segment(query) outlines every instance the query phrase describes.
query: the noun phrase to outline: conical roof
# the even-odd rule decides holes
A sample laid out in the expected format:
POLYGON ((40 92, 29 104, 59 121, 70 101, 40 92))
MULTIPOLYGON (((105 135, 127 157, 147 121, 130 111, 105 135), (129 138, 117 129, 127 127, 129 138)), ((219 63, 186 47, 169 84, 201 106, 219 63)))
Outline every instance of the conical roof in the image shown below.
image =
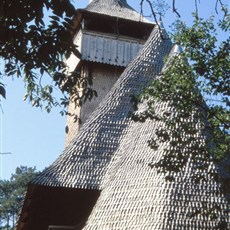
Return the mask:
POLYGON ((107 15, 113 17, 131 20, 134 21, 151 22, 146 19, 140 14, 135 11, 132 7, 127 4, 126 0, 94 0, 84 9, 87 11, 100 14, 107 15))
MULTIPOLYGON (((164 154, 165 148, 169 147, 169 143, 165 142, 161 144, 157 150, 150 149, 147 142, 161 125, 161 121, 148 120, 143 123, 133 122, 128 115, 132 109, 131 99, 133 95, 140 94, 144 87, 157 77, 168 63, 164 64, 164 57, 171 53, 170 57, 182 49, 178 46, 172 47, 171 42, 165 37, 163 40, 157 26, 146 43, 135 59, 131 62, 105 99, 99 106, 82 128, 79 134, 70 144, 56 161, 33 180, 32 184, 38 185, 93 189, 101 190, 100 196, 90 216, 84 229, 144 229, 169 230, 188 229, 193 230, 197 229, 208 230, 223 224, 224 229, 230 229, 230 214, 226 211, 229 205, 225 197, 221 192, 221 185, 211 180, 203 181, 197 184, 191 179, 195 169, 190 161, 182 172, 177 174, 174 182, 167 182, 164 175, 157 172, 155 168, 149 167, 149 163, 157 162, 164 154), (217 203, 220 207, 217 220, 199 215, 192 216, 197 208, 214 207, 217 203)), ((160 113, 170 110, 168 102, 160 102, 155 104, 155 112, 160 113)), ((202 146, 205 142, 205 136, 201 132, 197 139, 202 146)), ((218 171, 214 164, 210 164, 210 170, 218 171)), ((199 121, 189 120, 195 124, 199 126, 199 121)), ((139 109, 144 109, 146 104, 142 104, 139 109)))
POLYGON ((225 230, 230 229, 230 217, 228 211, 228 204, 225 197, 220 192, 220 185, 216 184, 212 180, 196 184, 191 179, 191 175, 193 174, 191 165, 186 168, 182 173, 180 173, 174 182, 166 182, 164 176, 158 173, 155 169, 148 166, 149 162, 159 160, 163 153, 162 148, 157 152, 150 150, 146 140, 151 138, 158 124, 154 124, 150 121, 147 121, 143 124, 133 123, 129 130, 125 136, 121 145, 114 157, 114 162, 110 169, 103 184, 101 194, 84 229, 134 229, 138 230, 142 229, 169 230, 187 229, 196 230, 200 229, 204 230, 215 229, 222 221, 226 226, 225 230), (216 204, 222 209, 217 213, 220 217, 217 219, 213 219, 199 215, 192 217, 196 210, 215 207, 216 204))
POLYGON ((103 102, 99 106, 82 128, 77 136, 64 151, 62 155, 49 167, 43 171, 40 175, 36 177, 32 183, 40 185, 95 189, 100 189, 101 184, 108 166, 114 153, 117 149, 131 122, 131 120, 128 115, 132 109, 131 99, 132 95, 140 93, 143 89, 161 70, 164 64, 164 57, 169 54, 171 47, 171 43, 169 39, 162 39, 159 29, 155 28, 150 37, 141 51, 133 61, 129 65, 114 86, 103 102))
MULTIPOLYGON (((170 182, 165 180, 165 174, 157 173, 157 169, 149 166, 150 163, 154 164, 160 160, 165 153, 165 149, 170 148, 169 142, 165 142, 161 143, 157 150, 149 148, 148 142, 162 126, 162 121, 148 120, 143 123, 132 121, 128 127, 126 133, 123 134, 121 143, 113 156, 101 185, 102 192, 83 230, 104 229, 127 229, 172 230, 185 229, 196 230, 200 229, 204 230, 215 229, 230 229, 230 221, 229 204, 226 198, 222 193, 221 185, 211 179, 204 180, 199 183, 195 183, 192 177, 196 172, 193 163, 189 161, 183 172, 174 175, 176 181, 170 182), (194 215, 200 210, 214 210, 218 206, 220 209, 214 213, 219 217, 217 219, 198 214, 194 215)), ((171 109, 168 102, 157 102, 155 106, 155 114, 162 114, 170 110, 175 113, 177 111, 171 109)), ((201 130, 196 140, 201 145, 205 145, 205 136, 201 130)), ((193 120, 192 115, 190 120, 186 121, 194 124, 194 127, 200 127, 200 119, 193 120)), ((181 47, 176 45, 172 48, 172 53, 181 52, 181 47)), ((216 172, 220 170, 211 162, 209 170, 216 172)), ((138 110, 142 111, 146 108, 146 104, 143 103, 138 110)))

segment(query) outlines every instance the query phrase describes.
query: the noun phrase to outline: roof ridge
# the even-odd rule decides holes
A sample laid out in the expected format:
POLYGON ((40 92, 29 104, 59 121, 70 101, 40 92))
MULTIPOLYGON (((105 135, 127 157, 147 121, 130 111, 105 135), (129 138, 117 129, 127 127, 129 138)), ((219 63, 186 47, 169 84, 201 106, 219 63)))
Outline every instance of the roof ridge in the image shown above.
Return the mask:
POLYGON ((107 5, 116 4, 122 7, 127 7, 133 9, 131 6, 130 7, 126 0, 92 0, 86 8, 89 7, 90 7, 90 5, 100 4, 107 5))

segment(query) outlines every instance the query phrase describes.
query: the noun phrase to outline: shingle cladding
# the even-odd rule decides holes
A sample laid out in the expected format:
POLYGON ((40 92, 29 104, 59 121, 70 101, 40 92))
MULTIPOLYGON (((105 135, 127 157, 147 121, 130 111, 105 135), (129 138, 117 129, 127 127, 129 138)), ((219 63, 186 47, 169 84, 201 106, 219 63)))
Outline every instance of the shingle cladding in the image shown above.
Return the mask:
POLYGON ((151 22, 146 19, 140 14, 138 13, 131 7, 127 4, 126 0, 94 0, 84 9, 91 12, 92 12, 110 16, 119 18, 126 19, 134 21, 151 22))
MULTIPOLYGON (((113 157, 101 185, 102 191, 100 196, 83 230, 108 229, 134 229, 138 230, 142 229, 157 230, 199 230, 230 229, 230 217, 228 203, 225 196, 221 192, 221 185, 211 180, 203 181, 197 184, 192 180, 192 176, 196 173, 192 163, 190 161, 182 172, 175 175, 175 181, 169 182, 165 180, 165 175, 157 172, 155 168, 150 168, 149 163, 156 163, 165 154, 165 150, 170 146, 167 142, 162 143, 157 150, 152 150, 148 145, 147 141, 151 139, 157 129, 163 125, 161 121, 156 121, 148 120, 143 123, 135 122, 130 123, 127 131, 122 138, 122 142, 113 157), (218 205, 222 210, 214 212, 220 216, 217 220, 203 215, 193 215, 198 210, 211 209, 218 205), (222 223, 222 228, 217 227, 222 223)), ((162 113, 168 110, 168 103, 161 103, 156 105, 155 112, 162 113)), ((201 132, 197 141, 202 145, 205 139, 201 132)), ((210 170, 215 171, 219 169, 214 165, 210 163, 210 170)), ((195 121, 194 125, 199 125, 199 121, 195 121)))
MULTIPOLYGON (((165 150, 171 148, 168 142, 162 142, 157 149, 151 149, 148 144, 148 140, 152 138, 160 127, 165 127, 163 122, 149 119, 143 123, 131 121, 126 131, 118 148, 114 153, 105 175, 101 183, 101 194, 83 230, 108 229, 134 229, 138 230, 142 229, 157 230, 198 230, 230 229, 230 221, 229 204, 226 197, 222 192, 221 184, 214 181, 210 178, 197 183, 191 178, 197 173, 195 165, 190 159, 181 173, 175 174, 175 181, 171 182, 165 180, 165 174, 158 173, 156 169, 149 166, 149 164, 157 163, 165 153, 165 150), (207 215, 197 214, 200 211, 215 210, 214 213, 219 217, 216 219, 207 215)), ((202 131, 202 118, 196 116, 191 112, 191 117, 183 122, 188 122, 200 130, 197 134, 194 144, 199 143, 200 146, 205 145, 206 133, 202 131)), ((154 110, 156 114, 162 114, 166 112, 176 113, 175 109, 171 108, 168 102, 156 102, 154 110)), ((225 173, 221 167, 210 162, 209 170, 213 172, 225 173)), ((170 56, 172 57, 174 52, 180 52, 180 47, 174 46, 170 56)), ((139 111, 145 110, 145 102, 140 106, 139 111)), ((230 175, 224 174, 225 178, 230 175)), ((145 68, 142 74, 145 75, 145 68)), ((168 67, 169 62, 164 67, 168 67)))
POLYGON ((101 181, 103 180, 107 167, 110 162, 115 150, 119 147, 121 141, 131 121, 128 115, 132 109, 131 96, 140 93, 143 89, 161 70, 164 64, 163 58, 171 51, 171 42, 167 38, 162 40, 159 30, 155 28, 145 46, 142 50, 126 69, 105 99, 99 106, 82 128, 77 136, 64 151, 62 155, 49 167, 42 172, 39 176, 34 179, 33 183, 39 185, 56 186, 80 188, 87 188, 100 189, 101 181))
MULTIPOLYGON (((101 194, 83 230, 93 230, 100 229, 104 230, 117 229, 134 229, 138 230, 142 229, 155 230, 212 230, 217 229, 230 230, 230 220, 229 203, 226 196, 222 192, 221 184, 214 181, 211 177, 198 183, 194 181, 193 176, 197 173, 195 165, 190 159, 182 172, 174 174, 176 180, 171 182, 165 180, 165 174, 159 173, 156 169, 149 166, 149 164, 157 163, 162 157, 167 149, 171 148, 168 142, 162 142, 157 149, 151 149, 148 144, 148 140, 152 138, 160 127, 164 127, 164 122, 148 119, 144 123, 131 121, 126 131, 118 148, 114 153, 105 175, 101 183, 101 194), (200 211, 212 211, 219 217, 215 219, 208 215, 197 213, 200 211)), ((191 111, 191 117, 183 122, 188 122, 198 129, 197 137, 193 144, 199 143, 200 146, 205 145, 206 133, 202 131, 202 118, 197 116, 191 111)), ((156 114, 162 114, 166 112, 176 113, 175 109, 171 108, 168 102, 156 102, 154 110, 156 114)), ((212 172, 218 172, 226 177, 230 177, 222 167, 211 162, 208 169, 212 172)), ((180 47, 174 46, 170 56, 173 57, 173 53, 180 52, 180 47)), ((145 110, 145 103, 139 106, 139 111, 145 110)), ((165 66, 166 68, 170 64, 170 60, 165 66)), ((143 68, 143 76, 146 70, 143 68)))
MULTIPOLYGON (((193 166, 190 162, 182 173, 178 174, 174 182, 167 182, 162 174, 158 173, 154 168, 149 167, 149 163, 157 162, 164 154, 164 149, 168 147, 168 142, 163 143, 156 151, 150 149, 147 142, 154 134, 157 128, 163 124, 149 120, 144 123, 135 123, 128 116, 132 109, 131 96, 140 93, 146 85, 160 73, 164 65, 164 57, 169 54, 173 44, 166 38, 162 40, 160 32, 156 26, 147 42, 134 60, 128 66, 105 99, 99 106, 82 128, 77 136, 64 151, 62 155, 49 167, 31 182, 36 185, 55 186, 101 190, 101 194, 90 216, 84 229, 88 230, 97 229, 108 230, 115 229, 188 230, 207 230, 216 229, 217 225, 222 221, 226 223, 222 229, 230 229, 230 219, 229 212, 223 212, 228 209, 226 198, 222 195, 220 185, 210 180, 195 184, 190 177, 194 172, 193 166), (215 220, 199 215, 192 217, 196 208, 207 207, 211 208, 216 204, 220 205, 219 218, 215 220)), ((158 103, 155 110, 160 113, 168 110, 168 103, 158 103)), ((197 140, 203 145, 205 136, 201 134, 197 140)), ((218 169, 211 163, 210 168, 214 171, 218 169)), ((195 125, 199 125, 199 121, 195 121, 195 125)))

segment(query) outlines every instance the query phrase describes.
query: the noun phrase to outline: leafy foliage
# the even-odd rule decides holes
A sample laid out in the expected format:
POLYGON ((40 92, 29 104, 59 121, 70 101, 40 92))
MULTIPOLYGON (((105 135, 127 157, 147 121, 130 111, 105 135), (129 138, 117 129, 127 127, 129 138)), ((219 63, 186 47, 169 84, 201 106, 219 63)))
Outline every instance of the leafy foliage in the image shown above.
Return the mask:
POLYGON ((4 223, 7 226, 11 225, 12 222, 12 230, 17 220, 17 216, 19 213, 22 203, 27 187, 28 183, 33 179, 37 172, 35 166, 34 168, 23 166, 21 166, 16 168, 15 172, 16 173, 11 176, 10 180, 1 180, 0 183, 0 218, 2 222, 2 228, 4 223))
MULTIPOLYGON (((33 0, 2 0, 0 3, 0 57, 4 60, 5 64, 4 73, 1 73, 2 78, 6 76, 12 77, 15 76, 24 78, 26 90, 25 100, 29 100, 33 106, 39 107, 44 106, 48 113, 53 106, 61 105, 64 109, 68 102, 69 98, 69 94, 75 95, 75 100, 79 100, 92 94, 89 89, 81 96, 75 86, 77 84, 84 84, 88 86, 88 79, 80 79, 78 72, 74 72, 68 73, 68 69, 63 60, 69 57, 71 53, 79 57, 79 53, 76 46, 73 42, 74 29, 73 20, 75 13, 75 9, 69 0, 43 0, 39 1, 33 0), (58 100, 53 96, 53 92, 56 86, 61 88, 63 95, 62 99, 58 100), (48 19, 44 20, 44 12, 49 15, 48 19)), ((5 96, 4 84, 0 84, 0 95, 5 96)))
MULTIPOLYGON (((194 22, 191 27, 180 21, 175 24, 175 33, 173 36, 174 41, 184 47, 184 52, 172 57, 169 57, 167 61, 167 67, 159 77, 152 82, 151 86, 147 88, 143 94, 136 98, 136 103, 146 103, 146 110, 141 112, 137 112, 133 114, 133 119, 137 121, 143 122, 147 119, 151 119, 160 125, 151 139, 148 143, 150 148, 157 151, 160 146, 164 146, 164 154, 158 162, 154 163, 149 163, 150 167, 154 167, 160 172, 165 174, 165 178, 171 181, 175 180, 175 175, 184 171, 188 165, 193 168, 193 174, 191 179, 196 183, 212 180, 222 184, 222 189, 225 194, 230 194, 230 111, 229 106, 230 90, 230 44, 229 35, 223 43, 218 43, 216 36, 217 27, 227 33, 230 31, 229 20, 229 15, 225 7, 223 8, 224 14, 223 19, 219 21, 216 27, 213 16, 207 20, 195 16, 194 22), (225 169, 220 173, 217 167, 220 166, 225 169), (216 168, 212 168, 211 165, 216 165, 216 168), (163 145, 166 141, 169 145, 163 145), (162 108, 159 111, 159 104, 162 108)), ((213 218, 218 218, 211 209, 199 210, 199 214, 203 213, 211 216, 213 218)), ((220 209, 218 205, 213 209, 220 209)), ((138 110, 138 104, 134 105, 138 110)))

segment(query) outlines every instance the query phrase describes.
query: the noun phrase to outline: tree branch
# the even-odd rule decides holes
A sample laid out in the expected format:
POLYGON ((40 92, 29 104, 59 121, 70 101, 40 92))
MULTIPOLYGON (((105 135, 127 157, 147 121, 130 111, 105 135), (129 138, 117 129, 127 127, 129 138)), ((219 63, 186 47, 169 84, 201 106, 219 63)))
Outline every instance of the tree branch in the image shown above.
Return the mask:
POLYGON ((222 0, 216 0, 215 9, 216 13, 218 14, 219 13, 218 10, 218 2, 220 4, 221 8, 221 9, 224 13, 224 17, 228 14, 228 10, 225 9, 227 8, 225 8, 223 3, 222 0))
POLYGON ((182 17, 181 16, 177 10, 175 4, 176 0, 173 0, 172 6, 173 12, 174 13, 176 13, 178 17, 182 17))
POLYGON ((161 38, 163 39, 163 35, 162 30, 157 19, 157 17, 152 5, 153 4, 149 1, 151 0, 146 0, 150 7, 152 15, 153 15, 155 22, 157 25, 159 29, 161 38))
POLYGON ((198 7, 197 0, 195 0, 195 12, 196 10, 195 17, 197 21, 198 19, 198 7))

